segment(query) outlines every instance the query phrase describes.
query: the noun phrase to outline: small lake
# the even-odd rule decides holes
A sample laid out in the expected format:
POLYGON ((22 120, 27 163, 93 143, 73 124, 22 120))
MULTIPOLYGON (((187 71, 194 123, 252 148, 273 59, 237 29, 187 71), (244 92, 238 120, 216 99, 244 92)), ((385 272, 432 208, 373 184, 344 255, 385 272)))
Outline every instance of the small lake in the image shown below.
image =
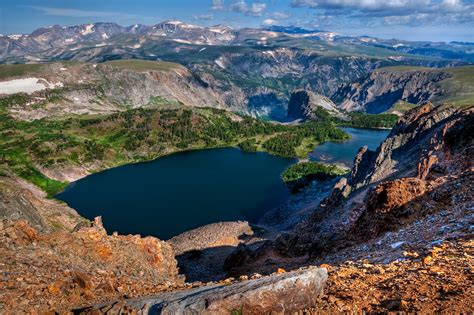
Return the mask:
POLYGON ((347 166, 352 166, 354 158, 360 147, 367 145, 370 150, 375 150, 382 141, 384 141, 387 136, 390 132, 390 130, 371 129, 347 128, 341 128, 353 137, 349 140, 343 143, 331 142, 326 142, 316 147, 309 155, 309 159, 313 161, 318 161, 330 163, 341 163, 347 166))
POLYGON ((173 154, 145 163, 132 164, 111 169, 88 176, 69 185, 65 191, 55 196, 78 211, 82 216, 91 219, 99 215, 103 216, 104 225, 108 232, 117 231, 121 234, 130 234, 153 235, 165 240, 182 232, 207 224, 222 221, 247 220, 255 223, 269 210, 284 203, 289 197, 289 191, 280 178, 280 173, 295 161, 263 153, 248 153, 232 148, 216 149, 192 151, 173 154))

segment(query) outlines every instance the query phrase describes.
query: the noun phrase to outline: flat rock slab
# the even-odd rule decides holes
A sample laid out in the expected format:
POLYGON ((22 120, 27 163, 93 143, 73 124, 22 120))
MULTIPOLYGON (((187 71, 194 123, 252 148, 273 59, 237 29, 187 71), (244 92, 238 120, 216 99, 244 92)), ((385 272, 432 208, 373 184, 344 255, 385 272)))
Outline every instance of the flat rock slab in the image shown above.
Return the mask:
POLYGON ((141 314, 184 314, 261 314, 265 313, 280 314, 287 314, 314 306, 317 298, 322 292, 328 276, 327 269, 312 267, 282 274, 277 274, 252 280, 244 281, 228 285, 219 285, 207 286, 174 292, 165 293, 151 297, 126 300, 107 305, 98 306, 83 311, 85 313, 113 313, 134 310, 141 314))

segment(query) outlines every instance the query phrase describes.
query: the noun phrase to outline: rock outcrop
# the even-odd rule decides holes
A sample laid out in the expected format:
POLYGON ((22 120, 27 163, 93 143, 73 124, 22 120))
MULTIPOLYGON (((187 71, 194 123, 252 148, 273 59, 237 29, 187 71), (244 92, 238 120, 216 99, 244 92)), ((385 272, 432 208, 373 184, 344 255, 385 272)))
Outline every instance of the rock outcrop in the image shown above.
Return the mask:
POLYGON ((169 245, 153 237, 142 238, 137 235, 122 236, 115 234, 108 236, 102 225, 100 218, 96 218, 92 225, 82 224, 72 232, 60 231, 40 234, 26 222, 5 220, 0 221, 0 264, 2 272, 2 280, 0 284, 0 313, 45 312, 50 310, 63 311, 124 296, 132 297, 155 293, 181 286, 184 280, 179 276, 173 252, 169 245))
POLYGON ((27 221, 31 227, 41 232, 62 231, 72 231, 77 224, 86 221, 75 210, 56 200, 46 198, 46 193, 40 190, 38 187, 19 178, 6 169, 0 166, 0 172, 4 172, 0 176, 0 219, 7 219, 12 221, 19 220, 27 221))
MULTIPOLYGON (((386 139, 374 152, 365 152, 360 159, 356 159, 350 181, 350 185, 355 189, 384 180, 405 177, 425 177, 429 171, 428 166, 433 167, 433 159, 437 159, 437 164, 441 164, 443 160, 452 158, 452 154, 448 154, 451 144, 448 140, 456 133, 458 137, 466 137, 469 133, 469 127, 472 123, 472 109, 460 110, 454 107, 441 106, 436 108, 429 102, 408 112, 399 120, 386 139), (461 125, 464 131, 456 131, 461 125)), ((465 158, 466 163, 471 159, 465 158)), ((467 155, 470 152, 462 152, 467 155)), ((466 149, 470 149, 468 144, 466 149)))
POLYGON ((318 119, 318 115, 326 115, 325 111, 332 116, 342 116, 341 112, 337 109, 335 104, 328 98, 310 91, 304 90, 296 90, 291 94, 290 99, 288 104, 287 117, 291 119, 314 119, 312 120, 318 119))
POLYGON ((376 114, 384 112, 388 110, 396 103, 401 100, 418 105, 431 101, 443 95, 445 92, 439 83, 452 75, 449 72, 435 69, 411 70, 406 70, 400 69, 396 68, 385 68, 376 70, 364 77, 352 83, 346 85, 337 90, 331 98, 341 108, 348 111, 363 111, 372 114, 376 114))
POLYGON ((429 213, 443 210, 449 204, 454 205, 453 198, 458 201, 455 205, 467 207, 471 196, 464 195, 472 189, 471 184, 473 170, 472 157, 474 146, 472 135, 474 108, 462 109, 442 106, 434 108, 432 104, 425 104, 409 112, 399 120, 385 141, 373 152, 363 148, 356 158, 351 176, 344 187, 339 187, 338 191, 352 191, 348 196, 335 205, 328 203, 317 210, 306 226, 309 238, 314 240, 319 236, 323 236, 317 241, 319 249, 312 254, 319 255, 323 250, 319 246, 323 244, 327 248, 343 239, 348 243, 348 238, 357 243, 359 237, 364 240, 378 236, 387 231, 394 230, 416 218, 422 219, 429 213), (456 185, 464 179, 468 185, 463 189, 457 189, 456 185), (329 225, 340 223, 337 229, 331 229, 329 225), (325 219, 325 224, 320 224, 322 215, 325 219), (317 234, 309 233, 315 229, 319 230, 317 234), (439 198, 444 194, 447 199, 439 198))
POLYGON ((323 268, 309 268, 275 275, 258 279, 241 281, 230 285, 218 285, 202 287, 185 291, 161 294, 157 296, 119 302, 114 305, 102 305, 89 309, 81 310, 85 314, 98 312, 106 314, 114 314, 126 311, 134 311, 140 314, 158 313, 163 314, 263 314, 271 313, 289 314, 303 310, 314 306, 318 296, 322 294, 327 277, 327 271, 323 268))

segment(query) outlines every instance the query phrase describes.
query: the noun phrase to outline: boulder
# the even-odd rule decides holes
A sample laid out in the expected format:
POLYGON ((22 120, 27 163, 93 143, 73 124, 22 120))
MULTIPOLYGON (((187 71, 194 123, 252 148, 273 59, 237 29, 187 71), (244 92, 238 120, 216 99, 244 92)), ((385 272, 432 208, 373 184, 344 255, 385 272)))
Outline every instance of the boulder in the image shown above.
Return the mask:
POLYGON ((89 309, 81 310, 85 314, 108 313, 112 308, 114 312, 128 311, 132 310, 140 314, 156 313, 165 314, 266 314, 285 314, 292 313, 315 306, 316 300, 323 290, 328 274, 325 268, 312 267, 291 272, 279 273, 266 277, 236 283, 228 285, 221 285, 205 286, 183 291, 165 293, 152 297, 121 301, 117 302, 119 309, 110 304, 97 306, 89 309))

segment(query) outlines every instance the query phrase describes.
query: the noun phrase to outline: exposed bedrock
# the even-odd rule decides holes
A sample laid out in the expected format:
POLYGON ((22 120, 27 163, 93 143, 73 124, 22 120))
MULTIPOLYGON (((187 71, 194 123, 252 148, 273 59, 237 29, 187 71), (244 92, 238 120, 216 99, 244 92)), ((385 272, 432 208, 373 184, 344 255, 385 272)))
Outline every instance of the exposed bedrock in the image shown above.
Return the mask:
POLYGON ((321 295, 328 276, 326 269, 322 268, 309 267, 309 268, 252 280, 244 281, 228 285, 218 285, 201 287, 189 290, 167 293, 145 298, 118 302, 114 304, 102 305, 83 310, 82 313, 91 314, 98 311, 107 314, 115 314, 133 310, 141 314, 209 314, 289 314, 315 306, 317 298, 321 295))
POLYGON ((419 105, 432 100, 444 93, 443 89, 439 82, 451 76, 451 74, 437 70, 426 70, 402 71, 392 70, 388 69, 384 69, 376 70, 364 77, 342 87, 335 92, 331 98, 341 108, 348 111, 362 111, 373 114, 376 114, 384 112, 391 108, 395 103, 401 100, 411 103, 419 105))
POLYGON ((324 96, 305 90, 296 90, 291 94, 288 106, 287 117, 291 119, 317 119, 318 115, 318 110, 322 109, 326 111, 331 115, 337 116, 341 116, 341 114, 334 103, 328 98, 324 96))
POLYGON ((107 235, 99 216, 91 223, 81 223, 71 232, 58 231, 40 234, 25 221, 0 220, 0 264, 3 274, 0 284, 0 313, 26 313, 34 309, 39 313, 46 313, 54 309, 59 313, 100 301, 111 300, 124 296, 135 297, 183 286, 184 280, 178 273, 177 263, 170 245, 153 237, 142 237, 138 235, 107 235))

